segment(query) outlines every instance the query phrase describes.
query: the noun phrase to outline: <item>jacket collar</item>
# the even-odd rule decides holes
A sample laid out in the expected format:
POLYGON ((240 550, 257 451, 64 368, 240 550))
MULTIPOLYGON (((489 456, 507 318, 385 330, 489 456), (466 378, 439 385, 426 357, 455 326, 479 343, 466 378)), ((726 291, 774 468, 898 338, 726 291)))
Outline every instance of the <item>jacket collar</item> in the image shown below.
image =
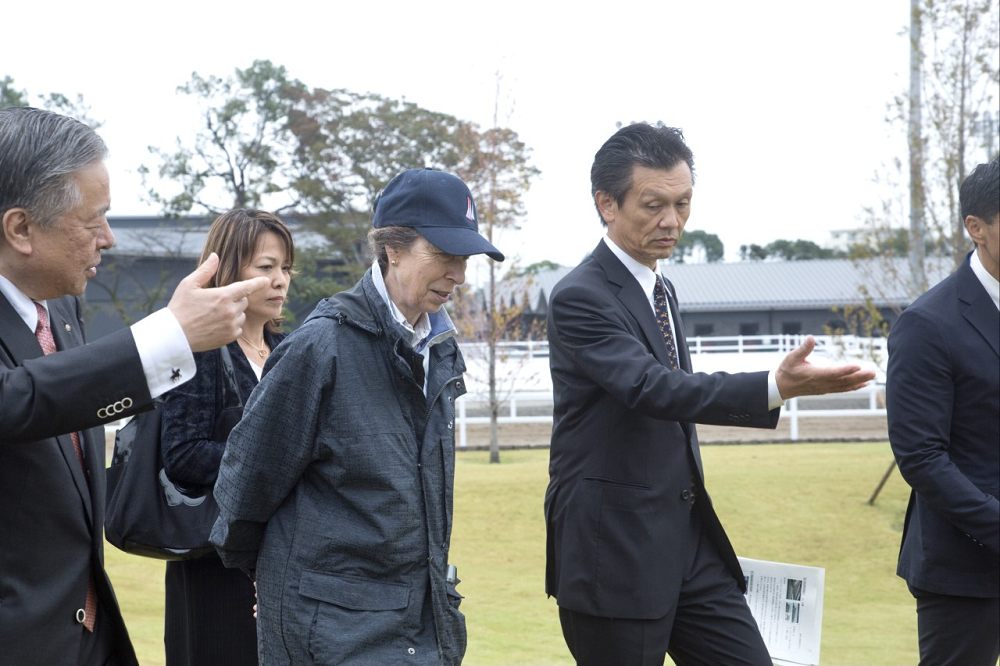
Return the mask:
MULTIPOLYGON (((615 295, 634 319, 643 333, 653 354, 662 365, 669 366, 669 361, 662 334, 657 323, 648 299, 635 277, 602 239, 598 244, 591 256, 602 268, 610 284, 615 285, 618 289, 615 295)), ((676 311, 675 303, 671 303, 671 307, 676 311)), ((675 322, 680 320, 675 317, 675 322)))
POLYGON ((958 285, 958 297, 966 307, 962 312, 963 316, 987 342, 995 353, 1000 355, 1000 313, 991 298, 985 287, 973 270, 968 257, 960 266, 956 274, 958 285))

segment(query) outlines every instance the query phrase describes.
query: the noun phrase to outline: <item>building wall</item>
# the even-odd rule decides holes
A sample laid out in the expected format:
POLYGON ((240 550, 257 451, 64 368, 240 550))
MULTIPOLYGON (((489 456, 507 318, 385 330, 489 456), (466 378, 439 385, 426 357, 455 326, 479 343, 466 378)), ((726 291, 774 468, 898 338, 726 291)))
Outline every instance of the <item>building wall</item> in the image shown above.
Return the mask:
MULTIPOLYGON (((681 316, 683 320, 685 335, 689 337, 752 335, 804 334, 820 335, 829 333, 828 328, 842 328, 848 333, 867 335, 867 331, 851 331, 845 322, 843 313, 836 313, 828 309, 778 310, 738 312, 686 312, 682 310, 681 316)), ((896 313, 884 308, 880 313, 890 326, 896 320, 896 313)))
MULTIPOLYGON (((179 282, 197 267, 196 259, 169 257, 131 257, 105 253, 98 268, 98 275, 89 281, 85 294, 84 313, 88 339, 93 340, 118 330, 167 305, 179 282)), ((293 329, 309 315, 316 306, 316 301, 305 302, 294 299, 294 283, 286 308, 293 314, 286 323, 286 328, 293 329)))

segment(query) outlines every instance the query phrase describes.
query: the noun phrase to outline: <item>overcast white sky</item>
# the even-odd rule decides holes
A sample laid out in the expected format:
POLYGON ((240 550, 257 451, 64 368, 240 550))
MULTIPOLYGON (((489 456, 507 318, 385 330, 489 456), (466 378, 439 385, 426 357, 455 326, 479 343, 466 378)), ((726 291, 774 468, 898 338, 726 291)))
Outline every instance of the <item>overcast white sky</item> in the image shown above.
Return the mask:
POLYGON ((603 234, 589 194, 589 170, 594 153, 622 121, 660 120, 683 129, 695 155, 697 178, 689 229, 703 229, 720 236, 732 261, 742 244, 801 237, 825 244, 830 230, 856 227, 862 207, 879 195, 870 183, 875 170, 905 149, 902 137, 890 137, 884 120, 887 102, 906 88, 908 0, 802 0, 630 1, 593 3, 499 2, 273 2, 71 3, 59 0, 45 3, 6 3, 0 72, 33 95, 56 91, 72 97, 81 92, 111 149, 113 215, 158 213, 143 202, 136 166, 152 162, 147 145, 168 146, 195 127, 191 102, 174 91, 194 73, 225 76, 257 59, 270 59, 310 86, 376 92, 490 126, 493 116, 497 72, 501 73, 501 122, 520 133, 541 173, 528 196, 523 230, 498 240, 500 249, 528 264, 544 259, 574 265, 603 234))

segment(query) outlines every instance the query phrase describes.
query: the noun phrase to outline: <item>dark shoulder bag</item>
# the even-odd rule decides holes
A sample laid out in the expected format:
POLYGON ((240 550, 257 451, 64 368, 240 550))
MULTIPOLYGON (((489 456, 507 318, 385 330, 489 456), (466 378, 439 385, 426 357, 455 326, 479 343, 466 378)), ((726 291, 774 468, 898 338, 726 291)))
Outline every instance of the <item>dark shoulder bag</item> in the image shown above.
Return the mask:
MULTIPOLYGON (((166 560, 183 560, 196 558, 215 551, 207 539, 220 512, 210 487, 204 486, 191 489, 180 487, 168 478, 162 464, 161 445, 161 421, 159 408, 136 415, 116 433, 112 463, 107 472, 105 534, 108 542, 126 553, 166 560)), ((222 403, 213 428, 212 440, 224 442, 242 415, 243 406, 231 357, 227 347, 219 348, 218 381, 222 403)))

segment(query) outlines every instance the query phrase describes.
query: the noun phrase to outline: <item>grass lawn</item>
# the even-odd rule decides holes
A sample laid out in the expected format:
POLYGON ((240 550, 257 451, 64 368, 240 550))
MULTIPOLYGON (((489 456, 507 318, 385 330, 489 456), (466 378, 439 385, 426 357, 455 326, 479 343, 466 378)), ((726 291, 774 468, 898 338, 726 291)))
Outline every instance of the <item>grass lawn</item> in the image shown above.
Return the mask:
MULTIPOLYGON (((739 555, 826 568, 826 579, 821 664, 836 666, 895 666, 917 662, 915 611, 904 583, 893 574, 908 489, 897 473, 893 473, 874 507, 865 503, 892 458, 886 443, 708 446, 702 448, 708 488, 739 555)), ((573 664, 561 638, 555 602, 544 596, 544 528, 541 506, 547 480, 547 450, 502 451, 500 465, 489 465, 487 452, 462 452, 458 455, 455 518, 451 559, 458 567, 469 631, 466 666, 573 664)), ((143 666, 162 665, 163 563, 125 555, 108 545, 106 562, 143 666)))

